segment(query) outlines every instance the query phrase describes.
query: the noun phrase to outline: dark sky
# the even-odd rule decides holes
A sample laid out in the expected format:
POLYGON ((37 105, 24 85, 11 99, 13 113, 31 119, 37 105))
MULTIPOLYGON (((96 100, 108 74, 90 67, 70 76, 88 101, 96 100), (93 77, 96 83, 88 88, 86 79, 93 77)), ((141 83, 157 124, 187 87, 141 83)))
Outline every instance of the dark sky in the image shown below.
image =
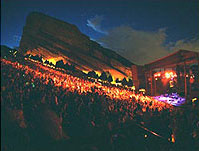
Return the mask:
POLYGON ((119 0, 44 0, 1 0, 1 44, 11 47, 18 46, 20 40, 27 15, 33 11, 38 11, 76 25, 80 30, 82 32, 87 35, 92 39, 100 43, 104 46, 113 49, 132 61, 141 64, 144 62, 150 61, 178 49, 190 49, 195 51, 199 50, 199 39, 198 41, 199 33, 199 18, 199 0, 119 0), (149 59, 144 60, 144 58, 148 58, 152 54, 156 54, 156 56, 149 59), (141 58, 133 59, 134 55, 142 56, 141 58))

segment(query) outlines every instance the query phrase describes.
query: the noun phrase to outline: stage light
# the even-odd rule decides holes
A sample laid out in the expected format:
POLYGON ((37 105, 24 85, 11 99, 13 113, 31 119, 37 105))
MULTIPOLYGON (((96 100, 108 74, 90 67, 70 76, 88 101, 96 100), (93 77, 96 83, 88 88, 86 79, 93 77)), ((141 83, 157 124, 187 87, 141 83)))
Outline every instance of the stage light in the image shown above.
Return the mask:
POLYGON ((171 79, 171 81, 169 81, 169 86, 170 88, 174 87, 174 83, 171 79))
POLYGON ((193 97, 192 102, 194 102, 198 99, 196 98, 194 98, 193 97))
POLYGON ((166 71, 164 75, 166 79, 174 78, 178 76, 177 75, 174 71, 167 71, 167 73, 166 71))
POLYGON ((154 78, 160 77, 162 75, 160 74, 162 73, 158 72, 154 74, 154 78))
POLYGON ((173 133, 171 136, 171 140, 174 144, 175 142, 175 138, 173 133))
POLYGON ((167 72, 166 71, 165 76, 168 80, 170 78, 170 74, 167 72))
POLYGON ((144 89, 139 89, 139 92, 143 94, 147 93, 146 92, 146 90, 144 89))

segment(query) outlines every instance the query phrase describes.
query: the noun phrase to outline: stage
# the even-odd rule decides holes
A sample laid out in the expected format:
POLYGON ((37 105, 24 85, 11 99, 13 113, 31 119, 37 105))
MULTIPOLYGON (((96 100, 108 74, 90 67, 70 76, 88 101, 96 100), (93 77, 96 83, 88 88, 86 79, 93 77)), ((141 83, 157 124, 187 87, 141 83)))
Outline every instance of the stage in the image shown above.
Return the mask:
POLYGON ((159 101, 164 102, 170 104, 174 106, 179 106, 185 103, 186 101, 186 99, 182 97, 181 97, 176 93, 172 93, 170 94, 166 94, 158 96, 152 97, 155 99, 159 101))

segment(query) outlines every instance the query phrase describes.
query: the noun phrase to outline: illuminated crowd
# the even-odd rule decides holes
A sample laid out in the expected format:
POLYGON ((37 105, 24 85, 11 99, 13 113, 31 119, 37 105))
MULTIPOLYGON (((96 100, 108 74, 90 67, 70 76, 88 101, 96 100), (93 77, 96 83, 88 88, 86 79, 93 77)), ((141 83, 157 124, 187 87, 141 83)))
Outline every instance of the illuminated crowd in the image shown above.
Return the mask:
POLYGON ((55 86, 60 87, 60 86, 72 92, 76 91, 80 94, 84 93, 85 95, 89 92, 91 93, 92 92, 97 93, 100 95, 105 95, 111 98, 112 99, 126 100, 131 101, 132 99, 136 101, 138 103, 142 105, 144 111, 145 109, 146 111, 146 107, 148 107, 152 110, 158 109, 159 111, 163 109, 168 108, 172 109, 172 106, 163 102, 158 101, 148 96, 144 96, 141 94, 136 94, 132 91, 114 86, 108 86, 101 84, 103 83, 95 82, 91 82, 91 81, 76 77, 73 76, 50 68, 42 65, 40 64, 36 64, 31 69, 30 67, 26 65, 22 65, 16 62, 6 61, 8 60, 3 59, 2 61, 7 64, 13 65, 12 66, 12 67, 25 71, 25 74, 32 74, 33 78, 32 80, 34 80, 34 78, 38 78, 43 79, 44 84, 48 84, 50 79, 52 81, 55 86))
MULTIPOLYGON (((20 123, 20 127, 27 130, 28 135, 23 134, 27 140, 21 143, 35 146, 41 143, 45 144, 45 140, 49 139, 42 130, 43 126, 39 127, 40 122, 37 121, 41 118, 44 112, 47 117, 50 111, 55 112, 54 120, 59 119, 57 123, 58 126, 51 136, 54 140, 66 139, 66 144, 59 143, 58 147, 62 146, 72 148, 68 150, 111 150, 115 151, 124 150, 172 150, 174 141, 180 145, 177 146, 178 150, 183 148, 188 149, 186 145, 190 143, 197 148, 196 139, 199 139, 197 134, 199 122, 197 124, 199 111, 197 104, 193 104, 187 114, 183 110, 179 110, 170 105, 140 94, 136 94, 132 91, 124 88, 114 86, 110 86, 80 78, 67 74, 61 71, 55 70, 37 63, 28 63, 22 64, 3 59, 1 60, 2 72, 2 87, 1 104, 3 108, 3 112, 6 112, 8 108, 12 110, 22 110, 25 120, 20 123), (183 125, 181 124, 188 116, 190 121, 183 125), (50 110, 46 114, 45 110, 50 110), (186 129, 186 133, 182 132, 186 129), (35 134, 31 135, 33 131, 35 134), (149 140, 146 138, 150 136, 149 140)), ((13 143, 9 142, 5 142, 7 148, 3 150, 12 150, 11 146, 16 143, 16 139, 13 143)), ((53 133, 51 129, 49 133, 53 133)))

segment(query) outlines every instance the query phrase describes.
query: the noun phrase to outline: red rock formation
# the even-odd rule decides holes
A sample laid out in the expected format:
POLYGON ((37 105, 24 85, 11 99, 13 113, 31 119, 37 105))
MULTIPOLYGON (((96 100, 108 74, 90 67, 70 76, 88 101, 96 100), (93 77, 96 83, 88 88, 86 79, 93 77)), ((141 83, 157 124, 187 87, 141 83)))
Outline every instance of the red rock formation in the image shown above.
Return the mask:
POLYGON ((112 50, 106 49, 101 46, 97 43, 89 39, 86 35, 82 34, 76 26, 48 16, 41 13, 33 12, 27 17, 26 24, 24 28, 19 50, 24 54, 34 54, 32 55, 38 54, 43 56, 43 58, 54 62, 62 59, 66 62, 73 64, 79 69, 84 71, 88 71, 93 70, 100 72, 104 71, 108 71, 116 78, 120 78, 124 77, 131 76, 131 67, 132 63, 126 59, 122 57, 112 50))

